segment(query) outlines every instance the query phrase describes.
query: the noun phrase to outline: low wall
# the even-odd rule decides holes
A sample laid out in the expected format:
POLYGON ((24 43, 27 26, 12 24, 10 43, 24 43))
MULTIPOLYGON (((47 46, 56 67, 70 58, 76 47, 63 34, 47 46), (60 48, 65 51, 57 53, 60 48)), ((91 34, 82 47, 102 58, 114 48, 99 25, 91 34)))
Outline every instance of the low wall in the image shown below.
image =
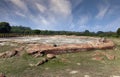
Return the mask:
POLYGON ((115 44, 110 40, 105 40, 103 41, 97 40, 89 42, 88 42, 81 44, 83 43, 77 44, 65 44, 57 46, 55 46, 51 44, 31 44, 29 45, 27 51, 26 49, 27 53, 31 54, 36 53, 41 53, 41 52, 46 54, 50 53, 53 54, 57 54, 70 53, 83 51, 87 51, 97 49, 111 49, 115 47, 115 44))

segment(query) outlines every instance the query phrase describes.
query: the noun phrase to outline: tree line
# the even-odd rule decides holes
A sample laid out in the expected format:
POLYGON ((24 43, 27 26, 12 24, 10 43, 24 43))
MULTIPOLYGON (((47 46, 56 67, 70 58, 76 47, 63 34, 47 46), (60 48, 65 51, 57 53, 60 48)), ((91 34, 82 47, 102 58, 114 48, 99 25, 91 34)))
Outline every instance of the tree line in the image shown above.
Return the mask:
POLYGON ((119 29, 115 32, 110 32, 112 31, 108 32, 99 31, 97 32, 91 32, 88 30, 86 30, 82 32, 68 31, 56 31, 46 30, 42 30, 36 29, 34 30, 29 27, 21 26, 9 26, 11 25, 7 22, 0 22, 0 37, 7 37, 8 35, 8 37, 12 36, 10 37, 15 36, 21 36, 26 35, 24 36, 29 35, 70 35, 85 36, 93 36, 108 37, 120 37, 120 28, 117 28, 119 29))

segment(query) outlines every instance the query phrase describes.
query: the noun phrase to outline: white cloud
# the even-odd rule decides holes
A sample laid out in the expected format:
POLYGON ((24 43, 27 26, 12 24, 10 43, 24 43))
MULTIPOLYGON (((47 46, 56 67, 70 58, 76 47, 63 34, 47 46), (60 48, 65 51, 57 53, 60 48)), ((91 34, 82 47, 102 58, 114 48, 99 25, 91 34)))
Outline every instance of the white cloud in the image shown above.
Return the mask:
POLYGON ((43 16, 42 18, 41 16, 40 21, 43 25, 50 25, 50 24, 47 20, 47 18, 46 20, 43 16))
POLYGON ((36 28, 46 30, 47 29, 51 29, 51 30, 55 29, 55 25, 57 21, 54 19, 55 18, 50 16, 46 17, 39 15, 36 16, 32 15, 28 16, 30 17, 31 21, 32 21, 37 25, 36 28))
POLYGON ((109 6, 106 6, 102 5, 98 7, 98 11, 99 11, 97 15, 96 16, 97 19, 101 19, 104 18, 104 17, 107 13, 109 9, 109 6))
POLYGON ((69 1, 67 0, 50 0, 50 10, 54 13, 58 15, 65 16, 67 16, 71 14, 71 5, 69 1))
MULTIPOLYGON (((10 0, 11 3, 15 5, 11 5, 13 6, 13 9, 12 9, 14 13, 18 16, 25 17, 30 21, 28 22, 31 22, 36 25, 36 28, 43 29, 54 29, 54 30, 58 28, 56 27, 60 27, 62 28, 68 26, 66 27, 70 27, 68 25, 72 23, 72 8, 70 0, 10 0), (62 25, 63 27, 60 26, 62 25)), ((7 2, 9 2, 8 0, 7 2)))
POLYGON ((17 11, 16 12, 15 11, 16 15, 23 17, 25 17, 27 16, 23 13, 21 13, 17 11))
POLYGON ((11 2, 20 8, 25 11, 28 11, 28 9, 25 3, 21 0, 10 0, 11 2))
POLYGON ((47 9, 47 8, 39 3, 36 3, 36 6, 40 12, 44 13, 47 9))
POLYGON ((65 24, 70 24, 72 21, 72 17, 71 10, 72 12, 71 6, 71 2, 70 4, 69 0, 49 0, 48 3, 48 5, 43 4, 39 3, 35 4, 36 6, 40 13, 37 15, 35 17, 33 14, 33 17, 32 15, 30 19, 39 25, 41 25, 37 27, 42 27, 44 29, 49 29, 47 28, 52 29, 56 30, 54 29, 58 27, 62 24, 64 24, 64 26, 69 26, 65 24), (43 13, 41 16, 40 12, 41 13, 43 13))

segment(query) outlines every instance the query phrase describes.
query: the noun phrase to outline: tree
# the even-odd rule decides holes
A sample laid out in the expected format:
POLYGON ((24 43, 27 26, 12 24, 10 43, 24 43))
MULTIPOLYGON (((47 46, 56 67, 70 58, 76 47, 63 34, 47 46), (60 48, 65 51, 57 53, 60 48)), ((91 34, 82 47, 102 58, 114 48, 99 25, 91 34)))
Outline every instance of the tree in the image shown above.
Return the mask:
POLYGON ((26 33, 26 31, 31 31, 31 28, 22 26, 12 26, 11 28, 11 32, 14 33, 23 33, 21 34, 26 33))
POLYGON ((33 34, 40 34, 41 32, 42 31, 35 29, 37 30, 32 30, 33 34))
POLYGON ((84 35, 90 35, 90 31, 89 30, 85 30, 84 33, 84 35))
POLYGON ((118 34, 120 37, 120 28, 118 28, 117 32, 117 36, 118 34))
POLYGON ((98 35, 103 34, 105 33, 102 31, 98 31, 97 33, 98 35))
POLYGON ((11 27, 9 23, 7 22, 0 22, 0 33, 9 33, 11 29, 11 27))
POLYGON ((102 37, 106 34, 102 31, 99 31, 98 30, 97 35, 102 37))

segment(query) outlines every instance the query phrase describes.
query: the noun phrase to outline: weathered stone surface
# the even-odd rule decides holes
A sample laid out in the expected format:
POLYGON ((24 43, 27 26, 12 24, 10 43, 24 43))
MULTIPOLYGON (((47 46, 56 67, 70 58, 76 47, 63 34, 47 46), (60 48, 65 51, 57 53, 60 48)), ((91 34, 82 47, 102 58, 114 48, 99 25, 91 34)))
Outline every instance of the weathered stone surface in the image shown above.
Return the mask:
POLYGON ((75 70, 74 70, 69 72, 71 73, 69 74, 75 74, 79 72, 75 70))
POLYGON ((100 61, 104 59, 102 58, 104 57, 96 56, 91 59, 93 60, 100 61))
POLYGON ((52 45, 44 44, 29 44, 26 49, 26 50, 28 54, 38 53, 36 52, 41 52, 41 51, 46 49, 50 47, 54 47, 52 45))
POLYGON ((38 66, 43 64, 45 62, 43 60, 39 62, 34 66, 38 66))
POLYGON ((88 75, 84 75, 84 77, 91 77, 88 75))
POLYGON ((37 57, 41 57, 45 55, 41 53, 36 53, 38 54, 35 54, 36 59, 37 57))
POLYGON ((22 46, 18 48, 13 49, 20 52, 24 50, 24 48, 26 47, 22 46))
POLYGON ((111 55, 107 54, 106 56, 108 59, 109 60, 115 60, 116 56, 115 58, 115 55, 111 55))
POLYGON ((48 61, 48 59, 47 58, 43 58, 41 62, 40 60, 37 64, 34 65, 37 66, 41 65, 48 61))
POLYGON ((7 51, 6 53, 6 57, 10 57, 14 56, 19 52, 15 50, 12 51, 7 51))
POLYGON ((114 48, 114 46, 115 46, 113 42, 109 40, 107 40, 103 41, 105 40, 99 41, 99 38, 97 41, 93 41, 81 44, 82 43, 78 44, 65 44, 57 46, 58 47, 48 44, 32 44, 28 45, 28 49, 27 50, 26 49, 27 53, 31 54, 41 52, 43 52, 47 54, 59 54, 73 52, 77 52, 90 50, 95 49, 103 49, 114 48))
POLYGON ((55 55, 53 54, 47 54, 47 58, 50 59, 55 58, 55 55))
POLYGON ((27 47, 21 47, 15 50, 22 52, 21 51, 25 50, 28 54, 33 54, 41 52, 44 52, 46 54, 59 54, 68 53, 75 52, 86 51, 94 49, 108 49, 112 48, 110 49, 114 48, 115 44, 112 41, 105 38, 88 37, 80 36, 43 36, 39 37, 35 36, 37 37, 17 37, 13 40, 12 41, 12 37, 10 40, 10 38, 5 40, 5 39, 0 40, 3 41, 10 41, 14 42, 14 41, 17 42, 24 42, 26 46, 27 47))
POLYGON ((100 61, 106 58, 109 60, 115 60, 116 58, 116 56, 112 54, 104 52, 95 52, 92 56, 92 60, 95 60, 100 61))
POLYGON ((111 41, 109 41, 105 43, 98 42, 100 43, 97 43, 93 42, 92 44, 88 43, 89 44, 69 44, 56 47, 47 48, 43 51, 46 53, 54 53, 55 54, 63 52, 61 53, 67 53, 67 51, 75 52, 84 51, 95 49, 104 49, 113 48, 114 47, 114 43, 111 41))
POLYGON ((0 58, 8 58, 14 56, 18 53, 18 52, 14 50, 12 51, 8 51, 1 53, 0 54, 0 58))
POLYGON ((7 53, 2 52, 4 53, 0 53, 0 58, 5 58, 6 54, 7 53))

